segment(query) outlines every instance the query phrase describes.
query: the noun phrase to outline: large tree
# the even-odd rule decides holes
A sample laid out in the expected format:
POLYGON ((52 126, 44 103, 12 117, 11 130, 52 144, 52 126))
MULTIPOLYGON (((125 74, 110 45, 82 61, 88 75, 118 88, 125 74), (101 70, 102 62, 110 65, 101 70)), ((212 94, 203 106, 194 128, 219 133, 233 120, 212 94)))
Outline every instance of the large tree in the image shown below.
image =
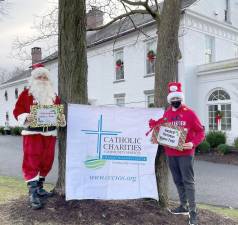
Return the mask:
MULTIPOLYGON (((178 60, 180 57, 180 53, 178 41, 178 36, 180 20, 181 10, 181 0, 165 0, 160 18, 160 19, 157 23, 158 36, 157 49, 157 53, 155 75, 155 83, 154 87, 155 93, 155 106, 165 108, 167 105, 167 86, 169 82, 173 81, 177 81, 178 73, 178 60)), ((162 146, 159 145, 156 160, 156 173, 157 179, 158 189, 160 196, 160 205, 164 207, 168 207, 168 167, 166 161, 166 157, 163 150, 162 146)))
MULTIPOLYGON (((65 105, 66 111, 67 112, 67 103, 74 103, 87 104, 88 100, 87 95, 87 70, 86 47, 86 11, 85 0, 59 0, 59 37, 58 41, 59 45, 59 55, 58 53, 59 61, 58 65, 59 73, 59 94, 61 97, 62 101, 65 105)), ((58 180, 56 186, 56 191, 60 194, 64 194, 65 180, 65 171, 66 149, 66 129, 59 129, 59 173, 58 180)))

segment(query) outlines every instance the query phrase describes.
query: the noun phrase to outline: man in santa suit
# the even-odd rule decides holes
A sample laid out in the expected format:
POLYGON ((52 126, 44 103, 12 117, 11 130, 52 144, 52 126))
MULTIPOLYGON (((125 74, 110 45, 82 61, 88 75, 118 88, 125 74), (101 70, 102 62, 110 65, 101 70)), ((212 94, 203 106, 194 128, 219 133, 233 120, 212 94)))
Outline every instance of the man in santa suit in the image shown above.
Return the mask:
MULTIPOLYGON (((49 196, 50 194, 43 189, 43 184, 47 175, 51 169, 53 163, 55 148, 57 131, 55 126, 45 128, 41 127, 33 128, 29 126, 33 119, 30 109, 31 105, 47 105, 60 104, 60 98, 54 93, 49 71, 41 64, 34 64, 32 68, 31 76, 29 80, 29 89, 25 89, 20 95, 16 103, 13 113, 20 126, 24 127, 22 132, 23 138, 23 161, 22 165, 23 175, 29 189, 30 203, 33 209, 38 209, 42 207, 41 198, 43 196, 49 196)), ((60 126, 66 126, 65 116, 63 114, 60 119, 60 126)))

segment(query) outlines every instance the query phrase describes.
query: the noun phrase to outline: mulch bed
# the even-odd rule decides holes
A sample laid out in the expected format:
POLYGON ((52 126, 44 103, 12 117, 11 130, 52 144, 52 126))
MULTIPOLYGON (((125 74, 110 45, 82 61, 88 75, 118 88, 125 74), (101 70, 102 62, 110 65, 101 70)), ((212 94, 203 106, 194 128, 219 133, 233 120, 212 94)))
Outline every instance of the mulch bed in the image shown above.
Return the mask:
POLYGON ((214 151, 207 153, 203 153, 197 154, 195 158, 198 160, 210 161, 211 162, 225 164, 237 165, 238 167, 238 151, 233 151, 225 155, 222 155, 215 151, 214 151))
MULTIPOLYGON (((35 224, 39 225, 43 224, 58 225, 71 225, 75 224, 80 225, 188 225, 188 217, 183 215, 177 216, 171 214, 165 209, 159 208, 156 201, 152 200, 141 200, 119 201, 102 201, 94 200, 72 201, 66 202, 63 197, 55 196, 46 200, 45 208, 43 209, 35 211, 30 208, 27 203, 27 198, 23 197, 19 199, 3 205, 0 205, 0 222, 4 218, 11 222, 8 224, 18 224, 31 225, 35 224)), ((236 225, 238 222, 221 216, 206 210, 199 210, 199 224, 204 225, 236 225)), ((174 202, 173 204, 170 206, 174 206, 174 202)))

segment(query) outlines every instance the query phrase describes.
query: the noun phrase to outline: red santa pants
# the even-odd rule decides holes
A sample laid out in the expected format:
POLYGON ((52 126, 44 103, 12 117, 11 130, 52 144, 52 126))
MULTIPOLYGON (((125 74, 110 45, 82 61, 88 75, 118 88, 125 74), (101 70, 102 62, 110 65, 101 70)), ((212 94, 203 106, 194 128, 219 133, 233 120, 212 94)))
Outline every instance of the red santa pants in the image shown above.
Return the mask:
POLYGON ((45 136, 38 134, 34 135, 24 135, 23 138, 23 151, 24 153, 23 158, 23 162, 22 167, 24 179, 27 181, 32 179, 38 175, 44 177, 48 174, 52 167, 54 159, 55 148, 56 138, 55 136, 45 136))

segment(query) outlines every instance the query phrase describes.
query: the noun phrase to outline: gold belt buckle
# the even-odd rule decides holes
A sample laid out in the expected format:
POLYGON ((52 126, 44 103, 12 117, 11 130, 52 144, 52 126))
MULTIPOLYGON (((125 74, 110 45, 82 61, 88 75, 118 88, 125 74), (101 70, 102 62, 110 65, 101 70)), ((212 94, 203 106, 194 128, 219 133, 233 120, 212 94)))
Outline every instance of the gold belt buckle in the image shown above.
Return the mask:
POLYGON ((47 127, 43 127, 43 132, 48 132, 48 125, 47 127))

